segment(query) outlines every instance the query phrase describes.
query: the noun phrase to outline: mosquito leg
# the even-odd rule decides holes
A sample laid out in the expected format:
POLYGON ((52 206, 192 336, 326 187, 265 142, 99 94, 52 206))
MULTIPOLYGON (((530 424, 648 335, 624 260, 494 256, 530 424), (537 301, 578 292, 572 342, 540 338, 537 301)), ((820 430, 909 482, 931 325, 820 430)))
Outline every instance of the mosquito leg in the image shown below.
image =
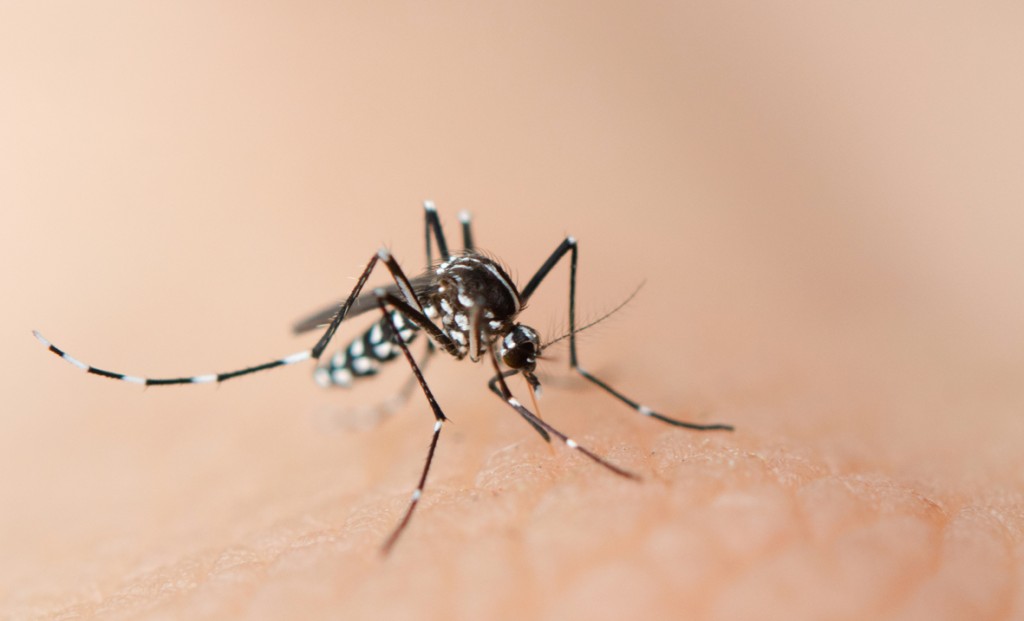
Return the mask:
POLYGON ((310 359, 310 351, 306 350, 270 362, 220 374, 209 374, 175 378, 147 378, 104 370, 87 364, 73 357, 49 341, 37 331, 33 331, 34 336, 53 353, 59 356, 74 366, 90 374, 145 386, 158 385, 216 383, 239 376, 304 361, 310 359))
POLYGON ((433 265, 432 248, 432 232, 437 242, 438 252, 442 261, 448 260, 451 256, 449 251, 436 209, 436 207, 433 201, 424 201, 426 229, 427 268, 429 269, 433 265))
POLYGON ((333 337, 339 326, 356 300, 375 266, 379 257, 379 253, 373 256, 359 278, 355 287, 347 299, 342 305, 329 324, 327 329, 321 338, 311 351, 311 354, 314 359, 319 359, 333 337))
POLYGON ((457 346, 451 338, 439 328, 424 314, 411 307, 410 305, 400 298, 386 291, 382 291, 381 296, 389 305, 399 310, 405 319, 415 324, 425 330, 431 339, 432 339, 443 349, 447 352, 456 355, 458 350, 457 346))
POLYGON ((302 351, 268 362, 228 372, 172 378, 148 378, 105 370, 86 364, 68 354, 49 341, 37 331, 32 331, 36 338, 52 352, 76 367, 88 373, 144 386, 159 385, 219 383, 226 380, 282 366, 290 365, 312 359, 317 360, 330 341, 342 321, 355 301, 377 262, 378 256, 374 254, 359 278, 357 284, 328 327, 317 344, 312 349, 302 351))
POLYGON ((578 244, 574 237, 569 236, 561 243, 523 289, 521 295, 525 303, 562 257, 569 253, 570 257, 569 327, 570 366, 583 377, 639 413, 672 425, 694 430, 705 431, 719 430, 732 431, 734 426, 726 424, 700 424, 683 421, 663 415, 646 406, 642 405, 621 393, 580 366, 577 351, 576 341, 575 310, 578 244))
MULTIPOLYGON (((436 228, 439 249, 443 253, 448 250, 433 201, 424 201, 425 217, 426 258, 425 269, 432 271, 434 264, 431 241, 432 226, 436 228)), ((435 350, 435 345, 432 339, 427 339, 428 348, 426 361, 435 350)), ((412 382, 408 385, 411 391, 412 382)))
POLYGON ((435 422, 433 433, 421 476, 404 515, 383 546, 382 553, 388 554, 408 524, 422 495, 443 424, 447 419, 438 405, 405 341, 394 322, 394 316, 388 311, 389 307, 397 310, 406 320, 414 323, 427 332, 430 338, 447 351, 452 353, 457 352, 457 347, 450 337, 439 328, 426 316, 412 287, 400 266, 386 249, 381 249, 377 255, 385 264, 405 298, 403 299, 381 287, 374 291, 378 305, 385 316, 391 322, 395 342, 403 352, 434 414, 435 422))
MULTIPOLYGON (((426 229, 427 268, 433 266, 432 237, 437 237, 438 250, 442 261, 447 260, 451 256, 449 252, 436 210, 436 206, 433 201, 424 201, 426 229)), ((458 214, 462 229, 463 247, 465 251, 471 251, 475 249, 471 229, 471 217, 468 211, 463 210, 458 214)))
POLYGON ((543 429, 560 440, 569 448, 579 452, 595 462, 616 474, 630 479, 639 480, 639 476, 615 465, 582 446, 566 435, 532 413, 513 396, 505 380, 505 374, 502 373, 493 349, 489 349, 489 356, 497 374, 492 381, 496 381, 500 397, 536 428, 538 427, 543 429))
POLYGON ((412 284, 398 263, 393 257, 388 249, 383 248, 378 251, 378 256, 385 264, 399 289, 402 293, 407 305, 416 311, 419 315, 424 315, 423 309, 416 295, 412 284))
MULTIPOLYGON (((413 328, 406 325, 407 317, 419 317, 418 324, 435 335, 435 340, 447 343, 446 337, 437 338, 438 329, 424 315, 423 308, 418 299, 415 287, 386 248, 378 251, 374 258, 384 262, 395 284, 391 289, 397 288, 403 298, 394 297, 397 316, 380 321, 361 338, 355 340, 343 351, 338 353, 327 363, 318 366, 314 371, 314 378, 323 388, 332 384, 347 386, 354 376, 372 375, 376 373, 375 362, 384 362, 394 357, 390 341, 384 338, 384 327, 390 322, 397 323, 400 329, 407 332, 413 328), (363 368, 356 367, 356 363, 361 363, 363 368)), ((364 294, 341 305, 340 311, 330 307, 297 323, 296 331, 300 331, 323 320, 330 320, 332 328, 344 313, 358 314, 370 308, 377 308, 376 294, 364 294)), ((428 339, 428 350, 433 353, 434 343, 428 339)), ((361 279, 357 288, 361 289, 366 279, 361 279)), ((407 343, 413 336, 403 334, 407 343)), ((446 351, 454 351, 450 345, 446 351)))
POLYGON ((563 240, 560 244, 519 293, 524 306, 539 285, 547 276, 562 257, 571 250, 575 253, 577 242, 574 237, 570 236, 563 240))
POLYGON ((464 210, 459 213, 459 219, 462 226, 463 246, 465 251, 469 252, 475 250, 471 228, 471 215, 468 211, 464 210))
MULTIPOLYGON (((395 412, 407 402, 418 382, 414 377, 408 379, 399 391, 384 402, 379 405, 379 409, 387 414, 395 412)), ((418 363, 421 372, 425 372, 428 367, 436 350, 434 343, 427 338, 427 346, 422 357, 418 363)))
MULTIPOLYGON (((428 451, 420 477, 403 517, 384 543, 382 553, 387 555, 390 551, 408 524, 415 509, 422 495, 436 449, 443 424, 447 419, 437 403, 424 378, 420 369, 397 328, 393 326, 396 342, 405 356, 434 414, 435 422, 428 451)), ((376 293, 381 312, 391 321, 391 315, 388 310, 386 298, 388 294, 382 289, 378 289, 376 293)))
MULTIPOLYGON (((389 317, 381 319, 361 337, 355 340, 343 351, 338 352, 329 362, 317 368, 314 374, 317 383, 324 387, 332 385, 349 386, 354 378, 377 374, 376 363, 389 361, 398 355, 396 333, 408 345, 420 329, 428 332, 427 348, 423 358, 424 365, 434 353, 438 343, 448 353, 457 354, 457 345, 426 316, 411 284, 398 264, 387 249, 381 249, 376 256, 385 263, 402 297, 395 295, 393 287, 368 294, 376 308, 379 304, 378 299, 382 297, 390 307, 389 317)), ((414 377, 397 398, 399 406, 405 400, 415 383, 414 377)), ((392 403, 390 409, 399 407, 392 403)), ((366 294, 358 299, 366 299, 366 294)))
MULTIPOLYGON (((500 398, 506 401, 508 401, 498 386, 499 377, 503 380, 514 375, 518 374, 518 371, 511 370, 503 372, 500 376, 495 376, 488 382, 488 386, 491 391, 500 398)), ((522 416, 541 436, 546 442, 550 442, 550 436, 544 428, 536 423, 529 416, 522 416)))

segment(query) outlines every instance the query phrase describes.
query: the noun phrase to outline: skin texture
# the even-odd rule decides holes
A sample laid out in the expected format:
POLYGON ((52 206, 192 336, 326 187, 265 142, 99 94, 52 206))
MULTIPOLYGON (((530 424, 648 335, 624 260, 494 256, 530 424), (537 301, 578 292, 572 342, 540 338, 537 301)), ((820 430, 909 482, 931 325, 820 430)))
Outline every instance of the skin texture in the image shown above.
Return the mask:
MULTIPOLYGON (((2 19, 0 72, 17 97, 4 102, 0 231, 4 404, 0 435, 0 619, 279 618, 1022 619, 1024 342, 1022 119, 1019 7, 829 7, 811 2, 773 9, 761 3, 665 4, 628 8, 611 3, 359 8, 181 5, 160 9, 76 3, 18 6, 2 19), (383 243, 411 273, 421 266, 423 198, 435 199, 452 241, 461 208, 474 212, 477 243, 503 259, 522 286, 567 233, 580 239, 580 307, 585 320, 615 306, 646 281, 635 301, 581 337, 582 364, 620 390, 669 416, 737 425, 736 433, 693 433, 646 420, 566 371, 567 349, 555 347, 542 365, 544 419, 644 480, 624 481, 560 446, 550 447, 486 389, 487 367, 438 358, 426 375, 452 424, 445 427, 423 501, 389 559, 378 554, 415 485, 434 421, 420 395, 385 421, 352 410, 392 394, 409 374, 400 359, 386 375, 350 393, 319 391, 297 366, 212 387, 139 388, 81 374, 42 349, 29 332, 35 327, 73 355, 104 368, 152 377, 225 371, 308 348, 317 337, 291 338, 290 322, 347 293, 361 268, 383 243)), ((564 266, 543 284, 522 317, 549 338, 564 332, 568 275, 564 266)), ((339 347, 366 323, 339 331, 339 347)))

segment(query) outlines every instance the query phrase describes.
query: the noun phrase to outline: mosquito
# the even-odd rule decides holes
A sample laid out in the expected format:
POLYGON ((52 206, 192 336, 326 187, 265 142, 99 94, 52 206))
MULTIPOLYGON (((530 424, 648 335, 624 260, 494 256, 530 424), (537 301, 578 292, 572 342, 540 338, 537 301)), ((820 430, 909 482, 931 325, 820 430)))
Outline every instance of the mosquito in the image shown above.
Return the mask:
POLYGON ((589 450, 539 416, 524 405, 512 393, 507 380, 520 374, 529 386, 531 399, 541 390, 535 371, 538 359, 547 346, 568 337, 571 369, 639 414, 676 426, 698 431, 734 430, 730 424, 696 424, 668 417, 630 398, 581 367, 577 350, 577 334, 595 322, 577 329, 575 308, 578 241, 567 235, 522 289, 517 287, 505 268, 490 255, 478 250, 473 242, 470 214, 460 212, 463 250, 450 252, 434 202, 424 201, 427 271, 410 279, 386 248, 379 249, 369 260, 347 298, 297 322, 293 327, 295 334, 324 329, 314 347, 269 362, 222 373, 170 378, 149 378, 104 370, 76 359, 34 331, 35 337, 52 352, 86 373, 144 386, 218 383, 241 376, 312 360, 316 362, 313 379, 323 387, 350 387, 356 380, 377 374, 381 364, 404 355, 434 417, 434 426, 422 471, 404 513, 383 544, 382 553, 389 553, 407 526, 422 496, 446 417, 421 372, 437 348, 460 360, 487 361, 495 372, 488 384, 490 390, 523 418, 547 443, 555 439, 616 475, 637 481, 640 477, 589 450), (517 321, 518 316, 548 275, 563 258, 569 257, 569 325, 567 335, 543 344, 537 330, 517 321), (344 320, 375 310, 382 316, 364 332, 328 358, 322 357, 344 320), (364 293, 365 285, 379 263, 384 265, 393 282, 364 293), (428 345, 419 364, 408 347, 421 332, 426 333, 428 345), (440 260, 433 261, 434 243, 440 260))

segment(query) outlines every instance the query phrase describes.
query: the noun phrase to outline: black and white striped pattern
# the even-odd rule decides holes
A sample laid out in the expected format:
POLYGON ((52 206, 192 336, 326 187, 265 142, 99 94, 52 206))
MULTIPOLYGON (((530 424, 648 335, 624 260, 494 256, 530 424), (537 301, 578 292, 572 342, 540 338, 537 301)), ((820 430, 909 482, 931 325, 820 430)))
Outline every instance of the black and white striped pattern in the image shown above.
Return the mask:
POLYGON ((422 497, 429 469, 433 459, 443 425, 446 419, 437 419, 434 426, 424 468, 418 483, 411 496, 405 512, 398 524, 386 540, 382 548, 383 554, 388 554, 409 522, 422 497))
POLYGON ((261 371, 306 361, 311 358, 311 350, 306 350, 269 362, 233 371, 216 374, 210 374, 173 378, 148 378, 116 372, 109 371, 89 365, 71 356, 50 342, 37 331, 32 331, 35 337, 52 352, 79 369, 91 374, 144 386, 159 385, 219 383, 229 379, 261 371))
POLYGON ((409 344, 414 340, 419 332, 419 327, 405 319, 401 312, 392 309, 387 317, 382 317, 367 330, 316 368, 313 375, 316 383, 322 387, 351 387, 355 379, 373 376, 377 374, 382 363, 392 360, 401 355, 400 348, 393 334, 392 325, 397 326, 405 343, 409 344))

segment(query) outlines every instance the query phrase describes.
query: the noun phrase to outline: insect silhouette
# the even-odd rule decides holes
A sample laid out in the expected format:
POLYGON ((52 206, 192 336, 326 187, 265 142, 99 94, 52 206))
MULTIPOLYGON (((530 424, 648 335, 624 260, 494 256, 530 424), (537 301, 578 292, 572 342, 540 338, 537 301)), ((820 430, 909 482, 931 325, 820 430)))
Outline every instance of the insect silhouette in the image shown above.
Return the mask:
POLYGON ((474 247, 469 213, 460 213, 463 250, 450 253, 435 206, 429 200, 425 204, 427 271, 410 279, 387 249, 381 249, 369 260, 348 297, 294 324, 295 334, 323 328, 322 335, 312 348, 262 364, 222 373, 172 378, 148 378, 103 370, 79 361, 34 331, 35 337, 49 350, 83 371, 100 376, 146 386, 161 385, 218 383, 233 378, 312 359, 317 362, 313 376, 320 386, 348 387, 358 379, 376 374, 380 364, 404 355, 433 414, 435 421, 427 455, 417 484, 402 518, 382 545, 386 555, 404 531, 421 498, 446 417, 425 380, 421 369, 438 348, 459 360, 468 358, 475 363, 486 358, 496 373, 488 383, 490 390, 521 416, 548 443, 553 437, 616 475, 632 479, 640 478, 584 447, 524 406, 512 393, 506 380, 520 374, 530 387, 531 399, 541 386, 535 372, 538 359, 547 346, 568 337, 571 369, 639 414, 676 426, 699 431, 733 430, 729 424, 696 424, 667 417, 629 398, 580 366, 575 336, 590 325, 577 328, 575 307, 578 241, 570 235, 561 242, 523 288, 519 289, 498 261, 474 247), (519 314, 555 266, 569 256, 569 326, 567 335, 543 344, 536 330, 517 321, 519 314), (322 358, 342 321, 377 309, 382 316, 365 331, 327 359, 322 358), (379 263, 388 270, 393 283, 363 293, 367 281, 379 263), (429 343, 419 364, 408 346, 423 331, 429 343), (440 259, 435 264, 432 251, 434 242, 440 259))

